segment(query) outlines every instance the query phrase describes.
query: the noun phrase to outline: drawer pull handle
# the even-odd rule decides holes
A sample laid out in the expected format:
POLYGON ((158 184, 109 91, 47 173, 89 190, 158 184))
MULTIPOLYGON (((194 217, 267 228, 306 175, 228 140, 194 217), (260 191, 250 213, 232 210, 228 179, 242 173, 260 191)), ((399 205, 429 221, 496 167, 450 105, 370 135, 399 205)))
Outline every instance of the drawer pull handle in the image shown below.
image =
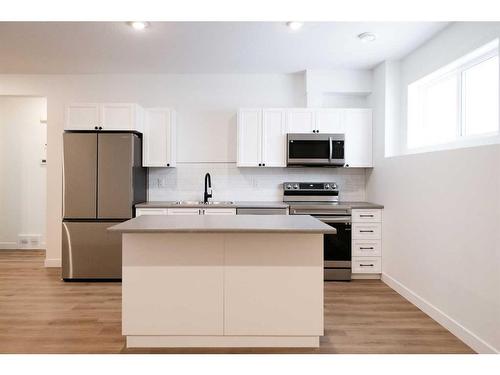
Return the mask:
POLYGON ((372 233, 375 231, 371 230, 360 230, 361 233, 372 233))
POLYGON ((360 247, 360 249, 364 250, 368 249, 366 250, 372 250, 375 248, 373 247, 360 247))
POLYGON ((373 264, 360 264, 360 267, 372 267, 375 265, 373 264))
POLYGON ((361 214, 360 217, 374 217, 374 215, 370 214, 371 215, 365 214, 366 215, 361 214))

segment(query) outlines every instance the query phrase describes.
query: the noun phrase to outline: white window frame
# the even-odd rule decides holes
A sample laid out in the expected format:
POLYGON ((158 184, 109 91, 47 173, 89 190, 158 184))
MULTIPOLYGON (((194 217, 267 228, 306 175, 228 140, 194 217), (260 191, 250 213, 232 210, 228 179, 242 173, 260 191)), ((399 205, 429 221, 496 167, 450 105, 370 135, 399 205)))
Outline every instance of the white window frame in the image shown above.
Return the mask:
POLYGON ((418 80, 408 86, 408 97, 410 100, 410 91, 418 92, 418 96, 421 102, 413 103, 413 109, 409 109, 412 104, 408 99, 408 112, 405 148, 407 154, 423 152, 475 146, 500 143, 500 115, 496 131, 486 133, 470 135, 466 135, 465 106, 465 95, 463 94, 465 86, 464 76, 467 70, 478 64, 486 61, 499 55, 499 39, 495 39, 479 48, 449 64, 418 80), (436 82, 451 76, 457 76, 457 105, 458 111, 456 125, 456 136, 454 140, 446 143, 418 146, 410 146, 410 126, 422 126, 426 112, 424 105, 423 96, 423 91, 436 82))

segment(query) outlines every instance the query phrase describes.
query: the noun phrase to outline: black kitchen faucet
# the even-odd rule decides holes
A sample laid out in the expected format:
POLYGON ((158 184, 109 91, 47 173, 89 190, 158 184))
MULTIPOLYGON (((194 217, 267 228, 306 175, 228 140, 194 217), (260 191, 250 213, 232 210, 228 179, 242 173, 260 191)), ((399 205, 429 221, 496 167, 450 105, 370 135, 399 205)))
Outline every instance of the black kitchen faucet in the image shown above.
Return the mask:
POLYGON ((211 181, 211 177, 209 173, 206 173, 205 177, 204 186, 205 186, 204 191, 204 203, 208 203, 208 199, 213 197, 212 196, 211 181), (208 193, 208 189, 210 188, 210 193, 208 193))

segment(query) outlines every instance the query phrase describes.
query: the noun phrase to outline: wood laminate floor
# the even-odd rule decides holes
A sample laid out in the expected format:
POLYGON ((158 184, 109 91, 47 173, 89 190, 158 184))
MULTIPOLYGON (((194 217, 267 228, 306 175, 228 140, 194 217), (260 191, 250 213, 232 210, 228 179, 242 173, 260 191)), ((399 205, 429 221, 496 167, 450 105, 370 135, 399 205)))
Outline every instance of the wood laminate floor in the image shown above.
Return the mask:
POLYGON ((437 323, 379 280, 357 280, 349 283, 337 282, 325 283, 325 334, 318 349, 165 349, 132 350, 125 348, 125 341, 121 334, 121 283, 66 283, 60 280, 60 269, 43 267, 44 251, 10 250, 0 250, 0 353, 474 353, 471 349, 437 323))

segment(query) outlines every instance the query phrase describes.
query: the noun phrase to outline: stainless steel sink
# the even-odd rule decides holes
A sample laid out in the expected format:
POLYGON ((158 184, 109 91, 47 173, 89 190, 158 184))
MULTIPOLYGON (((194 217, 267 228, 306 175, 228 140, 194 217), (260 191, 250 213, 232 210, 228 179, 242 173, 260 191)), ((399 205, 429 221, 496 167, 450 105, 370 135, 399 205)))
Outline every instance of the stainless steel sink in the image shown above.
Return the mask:
POLYGON ((176 201, 175 204, 178 205, 203 205, 204 203, 200 201, 176 201))
POLYGON ((232 201, 210 201, 206 203, 205 203, 201 201, 176 201, 175 204, 178 205, 201 205, 199 206, 206 205, 232 205, 236 202, 232 201))

